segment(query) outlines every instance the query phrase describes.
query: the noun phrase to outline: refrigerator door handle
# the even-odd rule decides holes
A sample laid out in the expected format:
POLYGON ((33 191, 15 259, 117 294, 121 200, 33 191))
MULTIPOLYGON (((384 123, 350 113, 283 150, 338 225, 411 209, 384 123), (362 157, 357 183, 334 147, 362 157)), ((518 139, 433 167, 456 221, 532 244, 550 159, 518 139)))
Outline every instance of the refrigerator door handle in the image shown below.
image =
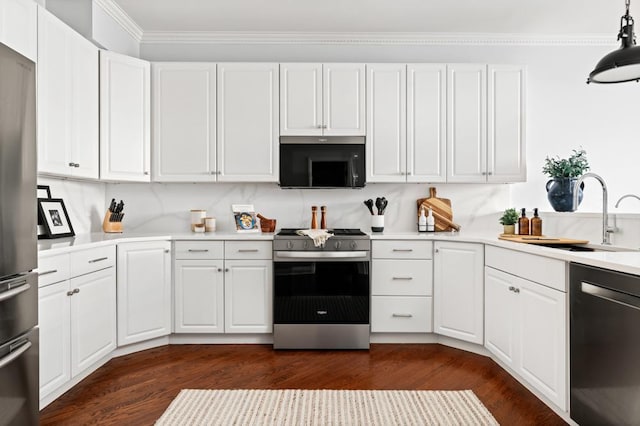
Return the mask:
POLYGON ((25 352, 29 349, 31 348, 32 344, 30 341, 26 341, 26 343, 19 347, 19 349, 9 353, 8 355, 1 359, 0 360, 0 369, 4 367, 13 361, 18 358, 25 352))
POLYGON ((0 294, 0 302, 10 299, 30 289, 31 287, 32 286, 25 281, 26 285, 21 285, 20 287, 1 293, 0 294))

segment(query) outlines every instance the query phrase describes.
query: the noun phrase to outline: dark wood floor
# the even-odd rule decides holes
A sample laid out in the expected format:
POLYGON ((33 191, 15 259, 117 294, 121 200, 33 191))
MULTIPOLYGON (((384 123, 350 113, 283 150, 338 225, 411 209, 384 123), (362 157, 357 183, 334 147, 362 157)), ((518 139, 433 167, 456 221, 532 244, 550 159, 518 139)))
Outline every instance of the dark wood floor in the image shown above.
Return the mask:
POLYGON ((175 345, 161 347, 114 359, 95 372, 44 410, 41 417, 41 425, 133 424, 141 425, 154 423, 181 389, 237 389, 242 388, 265 389, 363 389, 472 390, 502 425, 561 425, 566 423, 489 358, 436 344, 406 345, 376 344, 368 351, 274 351, 269 345, 175 345))

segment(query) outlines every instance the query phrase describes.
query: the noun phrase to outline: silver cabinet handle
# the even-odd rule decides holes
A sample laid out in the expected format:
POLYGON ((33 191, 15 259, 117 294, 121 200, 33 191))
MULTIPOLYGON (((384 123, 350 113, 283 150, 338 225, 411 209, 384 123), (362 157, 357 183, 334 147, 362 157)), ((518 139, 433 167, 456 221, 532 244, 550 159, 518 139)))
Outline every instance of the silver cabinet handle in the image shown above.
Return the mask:
POLYGON ((55 273, 56 273, 59 271, 54 269, 55 270, 50 270, 39 273, 38 274, 39 277, 55 273))
POLYGON ((214 171, 210 171, 209 173, 210 175, 214 175, 217 173, 214 171))
POLYGON ((411 280, 414 278, 412 277, 392 277, 392 280, 411 280))
POLYGON ((206 249, 188 249, 188 252, 194 253, 201 252, 207 252, 210 250, 206 249))
POLYGON ((222 272, 222 268, 217 268, 218 273, 219 272, 222 272))
POLYGON ((100 257, 102 258, 93 259, 88 261, 88 263, 95 263, 100 262, 106 260, 108 260, 108 257, 100 257))
POLYGON ((68 163, 69 167, 74 167, 75 164, 73 162, 69 162, 71 163, 68 163))
POLYGON ((27 283, 26 285, 22 285, 18 287, 0 294, 0 302, 10 299, 30 289, 31 288, 30 284, 27 283))
POLYGON ((411 318, 414 316, 411 314, 400 314, 394 313, 393 312, 392 317, 397 318, 411 318))
POLYGON ((166 253, 170 253, 170 250, 169 249, 165 249, 164 252, 166 253))
POLYGON ((520 293, 520 289, 519 288, 515 288, 514 292, 516 293, 520 293))
POLYGON ((508 289, 510 291, 514 291, 515 289, 515 287, 513 286, 509 286, 508 289))
POLYGON ((435 253, 439 253, 439 249, 437 247, 434 251, 435 253))
POLYGON ((0 369, 4 367, 19 357, 30 348, 31 348, 32 344, 31 342, 27 340, 26 343, 19 347, 19 349, 15 351, 11 352, 6 356, 4 358, 0 359, 0 369))
POLYGON ((316 127, 316 128, 321 129, 323 128, 321 124, 318 124, 316 127))
POLYGON ((80 289, 79 288, 75 288, 73 291, 74 294, 76 294, 80 292, 80 289))
POLYGON ((74 292, 75 291, 71 290, 66 293, 68 297, 69 296, 73 296, 74 292))
POLYGON ((513 286, 509 286, 509 291, 513 291, 515 293, 519 293, 520 291, 520 289, 513 286))
POLYGON ((493 175, 493 172, 489 171, 490 172, 487 172, 488 177, 489 176, 493 175))
POLYGON ((260 250, 256 249, 238 249, 238 252, 242 253, 253 252, 257 252, 260 250))
POLYGON ((326 125, 322 125, 321 129, 322 127, 322 129, 326 129, 329 127, 326 125))
POLYGON ((149 172, 148 171, 144 171, 144 175, 149 175, 149 172))
POLYGON ((74 167, 79 168, 80 166, 80 164, 79 163, 75 163, 74 167))
POLYGON ((229 272, 229 268, 225 268, 224 272, 225 270, 225 272, 229 272))
POLYGON ((328 313, 328 311, 324 310, 319 310, 315 312, 319 315, 327 315, 328 313))
POLYGON ((411 252, 414 250, 412 249, 394 249, 391 251, 396 252, 411 252))

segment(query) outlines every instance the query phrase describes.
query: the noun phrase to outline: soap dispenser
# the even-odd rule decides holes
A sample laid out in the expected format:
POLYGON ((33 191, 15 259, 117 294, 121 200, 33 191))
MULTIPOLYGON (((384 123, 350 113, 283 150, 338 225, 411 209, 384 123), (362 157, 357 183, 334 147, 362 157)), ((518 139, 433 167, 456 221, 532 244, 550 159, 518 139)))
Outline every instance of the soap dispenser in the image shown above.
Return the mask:
POLYGON ((423 207, 422 206, 418 222, 418 231, 421 232, 427 232, 427 218, 425 214, 425 208, 423 207))
POLYGON ((427 232, 435 232, 435 219, 431 208, 430 206, 428 213, 428 215, 426 219, 427 223, 427 232))
POLYGON ((529 227, 529 220, 526 215, 526 209, 522 207, 521 212, 521 216, 518 221, 518 234, 521 235, 528 235, 530 234, 529 227))
POLYGON ((542 219, 539 217, 538 208, 534 208, 534 217, 530 220, 531 230, 531 235, 536 236, 542 236, 542 219))

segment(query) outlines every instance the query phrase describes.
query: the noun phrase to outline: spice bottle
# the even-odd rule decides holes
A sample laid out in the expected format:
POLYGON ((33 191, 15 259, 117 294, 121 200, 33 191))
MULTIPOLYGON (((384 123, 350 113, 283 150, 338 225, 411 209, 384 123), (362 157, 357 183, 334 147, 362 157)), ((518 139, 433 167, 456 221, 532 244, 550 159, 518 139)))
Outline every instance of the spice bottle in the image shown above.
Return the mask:
POLYGON ((312 212, 311 225, 311 229, 316 229, 318 228, 317 217, 317 206, 312 206, 312 212))
POLYGON ((320 228, 323 229, 327 229, 326 220, 326 206, 321 206, 321 224, 320 228))
POLYGON ((521 212, 521 216, 518 221, 518 234, 521 235, 529 235, 529 220, 526 216, 526 209, 522 207, 521 212))
POLYGON ((534 208, 534 217, 530 220, 531 230, 531 235, 536 236, 542 236, 542 220, 539 216, 538 212, 538 208, 534 208))

